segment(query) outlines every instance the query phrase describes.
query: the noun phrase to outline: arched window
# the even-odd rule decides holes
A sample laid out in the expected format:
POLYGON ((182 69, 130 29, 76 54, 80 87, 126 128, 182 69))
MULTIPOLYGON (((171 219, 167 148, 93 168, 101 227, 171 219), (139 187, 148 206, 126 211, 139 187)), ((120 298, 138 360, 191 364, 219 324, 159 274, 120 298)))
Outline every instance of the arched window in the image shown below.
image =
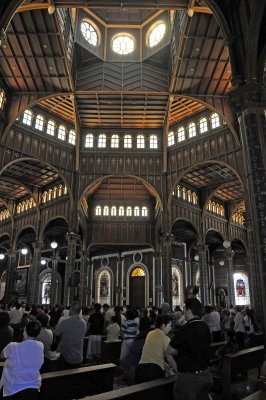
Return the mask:
POLYGON ((179 197, 180 199, 181 195, 181 187, 178 185, 176 189, 177 189, 177 197, 179 197))
POLYGON ((139 217, 140 215, 140 209, 137 205, 135 208, 134 206, 134 216, 139 217))
POLYGON ((147 43, 149 47, 153 47, 157 45, 163 38, 165 34, 166 30, 166 26, 165 23, 160 21, 160 22, 155 25, 157 26, 152 27, 152 29, 148 31, 147 38, 147 43))
POLYGON ((41 196, 41 201, 44 205, 47 201, 47 198, 48 194, 46 190, 41 196))
POLYGON ((192 203, 195 205, 199 204, 198 203, 198 197, 194 191, 192 194, 192 203))
POLYGON ((150 138, 149 143, 149 147, 152 149, 157 149, 158 147, 158 139, 156 135, 151 135, 150 138))
POLYGON ((117 210, 116 206, 112 206, 111 209, 111 216, 116 216, 117 214, 117 210))
POLYGON ((137 138, 137 148, 145 148, 145 137, 142 135, 138 135, 137 138))
POLYGON ((56 199, 57 197, 58 189, 56 185, 53 189, 53 199, 56 199))
POLYGON ((130 275, 132 277, 136 277, 145 276, 145 270, 144 272, 143 268, 139 267, 137 267, 133 269, 130 275))
POLYGON ((129 135, 125 135, 124 140, 124 148, 132 148, 132 137, 129 135))
POLYGON ((191 192, 189 189, 187 192, 187 200, 190 204, 192 201, 192 197, 191 192))
POLYGON ((103 211, 103 216, 109 216, 109 207, 108 206, 104 206, 103 211))
POLYGON ((124 208, 125 207, 121 206, 119 208, 119 216, 124 216, 124 208))
POLYGON ((46 133, 52 136, 56 135, 55 134, 55 122, 51 120, 49 120, 47 124, 47 126, 46 133))
POLYGON ((109 271, 107 270, 102 270, 98 276, 97 289, 97 302, 101 304, 107 303, 107 304, 111 305, 111 276, 109 271))
POLYGON ((44 117, 42 115, 38 115, 36 116, 35 125, 35 129, 42 131, 43 131, 44 125, 44 117))
POLYGON ((41 286, 41 303, 44 304, 50 304, 51 298, 51 288, 52 272, 48 272, 42 277, 41 286))
POLYGON ((250 303, 249 282, 248 278, 246 274, 241 272, 237 272, 233 274, 234 287, 235 295, 235 299, 236 305, 249 305, 250 303))
POLYGON ((86 21, 82 21, 80 26, 82 34, 87 42, 91 45, 95 47, 98 46, 99 42, 99 40, 98 35, 96 30, 92 24, 86 21))
POLYGON ((58 197, 61 197, 63 193, 63 187, 61 183, 58 188, 58 197))
POLYGON ((185 200, 187 199, 186 192, 186 188, 182 188, 182 199, 185 200))
POLYGON ((171 146, 175 144, 174 132, 172 131, 168 133, 168 146, 171 146))
POLYGON ((193 122, 189 124, 188 127, 188 137, 191 138, 196 136, 196 126, 194 122, 193 122))
POLYGON ((221 207, 220 214, 223 218, 225 214, 225 212, 224 208, 222 205, 221 207))
POLYGON ((214 214, 216 210, 216 206, 215 202, 212 202, 212 210, 211 210, 214 214))
POLYGON ((27 109, 23 114, 23 116, 22 123, 26 125, 31 126, 33 117, 33 114, 31 110, 27 109))
POLYGON ((21 203, 18 203, 16 211, 18 215, 19 214, 21 213, 21 203))
POLYGON ((52 196, 53 192, 51 188, 48 190, 48 201, 51 201, 52 200, 52 196))
POLYGON ((121 55, 125 55, 129 54, 133 52, 135 48, 135 45, 133 36, 125 33, 121 34, 115 35, 112 41, 112 50, 116 53, 120 54, 121 55))
POLYGON ((65 126, 61 125, 60 125, 58 129, 58 138, 62 140, 65 140, 66 138, 66 130, 65 126))
POLYGON ((95 213, 96 216, 101 216, 101 206, 97 205, 99 206, 96 206, 95 213))
POLYGON ((94 144, 94 136, 91 134, 87 134, 85 140, 85 147, 90 148, 92 148, 94 144))
POLYGON ((65 196, 68 192, 68 190, 67 185, 64 185, 64 189, 63 193, 65 196))
POLYGON ((132 216, 132 207, 128 206, 126 209, 126 216, 132 216))
POLYGON ((212 204, 211 200, 209 200, 207 206, 207 208, 210 212, 212 209, 212 204))
POLYGON ((6 285, 7 275, 7 271, 5 270, 2 274, 0 282, 0 297, 2 300, 3 296, 4 298, 6 285))
POLYGON ((26 205, 24 200, 21 204, 21 212, 24 212, 25 210, 25 205, 26 205))
POLYGON ((201 118, 199 122, 199 125, 200 133, 204 133, 208 131, 208 127, 207 120, 204 116, 204 118, 201 118))
POLYGON ((76 143, 76 132, 74 130, 70 130, 69 132, 68 141, 70 144, 75 145, 76 143))
POLYGON ((211 116, 211 128, 214 129, 220 126, 221 125, 220 123, 220 119, 217 113, 213 113, 211 116))
POLYGON ((119 148, 119 136, 117 135, 112 135, 111 140, 111 148, 119 148))
POLYGON ((99 134, 98 141, 98 148, 105 148, 106 146, 106 136, 105 134, 101 134, 100 136, 99 134))
POLYGON ((185 131, 184 127, 180 127, 177 132, 177 138, 178 142, 184 141, 185 139, 185 131))
POLYGON ((142 217, 147 217, 148 215, 148 211, 147 207, 143 206, 145 207, 142 207, 142 217))
POLYGON ((3 89, 0 89, 0 109, 3 110, 6 99, 5 93, 3 89))

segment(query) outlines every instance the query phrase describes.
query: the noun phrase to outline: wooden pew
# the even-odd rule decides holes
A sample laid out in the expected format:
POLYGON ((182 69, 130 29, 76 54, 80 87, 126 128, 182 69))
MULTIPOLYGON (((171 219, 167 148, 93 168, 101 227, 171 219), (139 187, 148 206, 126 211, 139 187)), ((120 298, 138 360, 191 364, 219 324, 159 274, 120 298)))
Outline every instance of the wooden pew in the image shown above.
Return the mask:
POLYGON ((117 364, 117 363, 120 358, 121 349, 121 345, 122 341, 121 340, 111 341, 105 341, 107 340, 103 341, 102 352, 102 358, 104 362, 111 362, 117 364))
POLYGON ((210 347, 210 351, 209 354, 210 352, 209 359, 210 361, 218 358, 216 357, 215 352, 220 348, 228 342, 226 340, 224 341, 211 343, 210 347))
POLYGON ((113 382, 114 372, 116 365, 109 363, 110 364, 105 364, 58 371, 45 373, 42 374, 42 383, 40 391, 40 400, 64 400, 82 398, 85 396, 101 393, 105 391, 109 391, 113 389, 113 382))
POLYGON ((265 391, 260 390, 248 396, 241 400, 266 400, 266 391, 265 391))
POLYGON ((216 382, 219 381, 223 398, 227 400, 231 399, 231 393, 230 389, 232 376, 242 373, 246 372, 251 369, 257 367, 258 369, 258 376, 260 375, 259 371, 261 366, 265 359, 264 345, 254 347, 239 351, 235 353, 228 354, 224 356, 221 371, 220 373, 216 372, 212 373, 213 377, 216 382))
POLYGON ((172 397, 173 388, 176 378, 177 377, 171 377, 169 378, 162 378, 139 384, 134 385, 92 396, 86 397, 82 400, 113 400, 117 399, 136 400, 143 400, 148 396, 154 400, 172 400, 173 396, 172 397))

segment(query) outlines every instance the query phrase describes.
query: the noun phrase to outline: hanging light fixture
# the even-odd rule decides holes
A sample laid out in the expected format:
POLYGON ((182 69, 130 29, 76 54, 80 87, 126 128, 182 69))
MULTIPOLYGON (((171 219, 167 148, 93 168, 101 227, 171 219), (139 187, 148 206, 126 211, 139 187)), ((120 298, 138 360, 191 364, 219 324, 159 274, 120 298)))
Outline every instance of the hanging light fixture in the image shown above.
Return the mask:
POLYGON ((21 254, 23 255, 27 255, 28 253, 28 249, 25 247, 21 249, 21 254))
POLYGON ((229 240, 225 240, 223 243, 223 247, 226 249, 230 248, 231 244, 229 240))
POLYGON ((51 247, 52 249, 56 249, 58 246, 58 244, 54 239, 51 243, 51 247))
POLYGON ((195 262, 196 261, 199 261, 199 257, 200 258, 198 254, 197 253, 194 257, 195 262))
POLYGON ((224 266, 225 263, 224 260, 220 260, 219 263, 220 266, 224 266))
POLYGON ((0 253, 0 260, 3 260, 5 258, 5 254, 4 253, 0 253))
POLYGON ((41 259, 41 265, 45 265, 46 264, 46 260, 45 259, 41 259))

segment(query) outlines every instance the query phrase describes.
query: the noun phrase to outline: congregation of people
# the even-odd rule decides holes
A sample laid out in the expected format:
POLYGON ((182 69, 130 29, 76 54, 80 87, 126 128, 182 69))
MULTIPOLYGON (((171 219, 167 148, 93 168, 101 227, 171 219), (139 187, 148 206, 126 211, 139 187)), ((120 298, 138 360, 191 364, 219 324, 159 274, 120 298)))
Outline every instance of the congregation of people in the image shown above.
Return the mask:
POLYGON ((57 305, 51 307, 43 306, 31 306, 18 302, 9 308, 2 304, 0 310, 0 347, 1 357, 5 362, 1 380, 2 396, 6 399, 37 399, 41 383, 41 372, 80 367, 86 362, 92 365, 101 363, 103 354, 103 339, 109 343, 121 341, 121 351, 119 363, 124 380, 130 385, 176 374, 176 382, 174 388, 174 399, 197 399, 199 395, 202 400, 207 399, 212 386, 212 377, 209 365, 209 350, 211 342, 227 341, 227 345, 216 353, 220 357, 227 352, 236 351, 252 345, 254 334, 258 326, 253 310, 239 306, 217 310, 213 305, 202 306, 199 300, 194 296, 188 296, 183 306, 176 306, 172 311, 167 303, 163 303, 160 308, 139 309, 129 305, 125 307, 95 304, 82 307, 78 301, 74 301, 70 306, 64 307, 57 305), (84 338, 88 338, 88 345, 84 353, 84 338))

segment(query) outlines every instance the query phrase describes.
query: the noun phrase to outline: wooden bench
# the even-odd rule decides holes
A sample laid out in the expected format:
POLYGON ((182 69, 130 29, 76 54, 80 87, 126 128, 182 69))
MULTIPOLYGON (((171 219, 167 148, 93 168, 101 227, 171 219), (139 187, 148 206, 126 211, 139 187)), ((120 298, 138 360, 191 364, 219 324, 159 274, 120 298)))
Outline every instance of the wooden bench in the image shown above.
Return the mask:
POLYGON ((215 372, 212 374, 215 381, 219 381, 223 397, 227 400, 231 398, 231 394, 230 389, 231 384, 232 376, 236 375, 240 373, 245 373, 249 370, 256 367, 258 368, 258 377, 260 374, 260 368, 265 359, 264 346, 258 346, 239 351, 235 353, 224 355, 222 364, 221 373, 215 372))
POLYGON ((122 342, 121 340, 111 341, 105 341, 107 340, 103 341, 102 352, 102 357, 104 362, 111 362, 117 364, 119 359, 120 359, 121 347, 122 342))
POLYGON ((265 391, 260 390, 248 396, 241 400, 266 400, 266 391, 265 391))
POLYGON ((172 397, 173 387, 176 379, 174 376, 169 378, 162 378, 147 382, 126 387, 108 392, 92 396, 86 397, 82 400, 113 400, 117 399, 136 400, 143 400, 148 396, 154 400, 172 400, 173 396, 172 397))
POLYGON ((82 398, 86 396, 101 393, 105 391, 109 391, 113 389, 113 378, 116 365, 109 363, 110 364, 105 364, 58 371, 45 373, 42 374, 42 383, 40 393, 40 400, 64 400, 82 398))
POLYGON ((209 355, 209 359, 210 361, 216 359, 217 359, 217 357, 215 353, 216 353, 216 351, 227 343, 226 339, 225 341, 211 343, 210 348, 209 355))

